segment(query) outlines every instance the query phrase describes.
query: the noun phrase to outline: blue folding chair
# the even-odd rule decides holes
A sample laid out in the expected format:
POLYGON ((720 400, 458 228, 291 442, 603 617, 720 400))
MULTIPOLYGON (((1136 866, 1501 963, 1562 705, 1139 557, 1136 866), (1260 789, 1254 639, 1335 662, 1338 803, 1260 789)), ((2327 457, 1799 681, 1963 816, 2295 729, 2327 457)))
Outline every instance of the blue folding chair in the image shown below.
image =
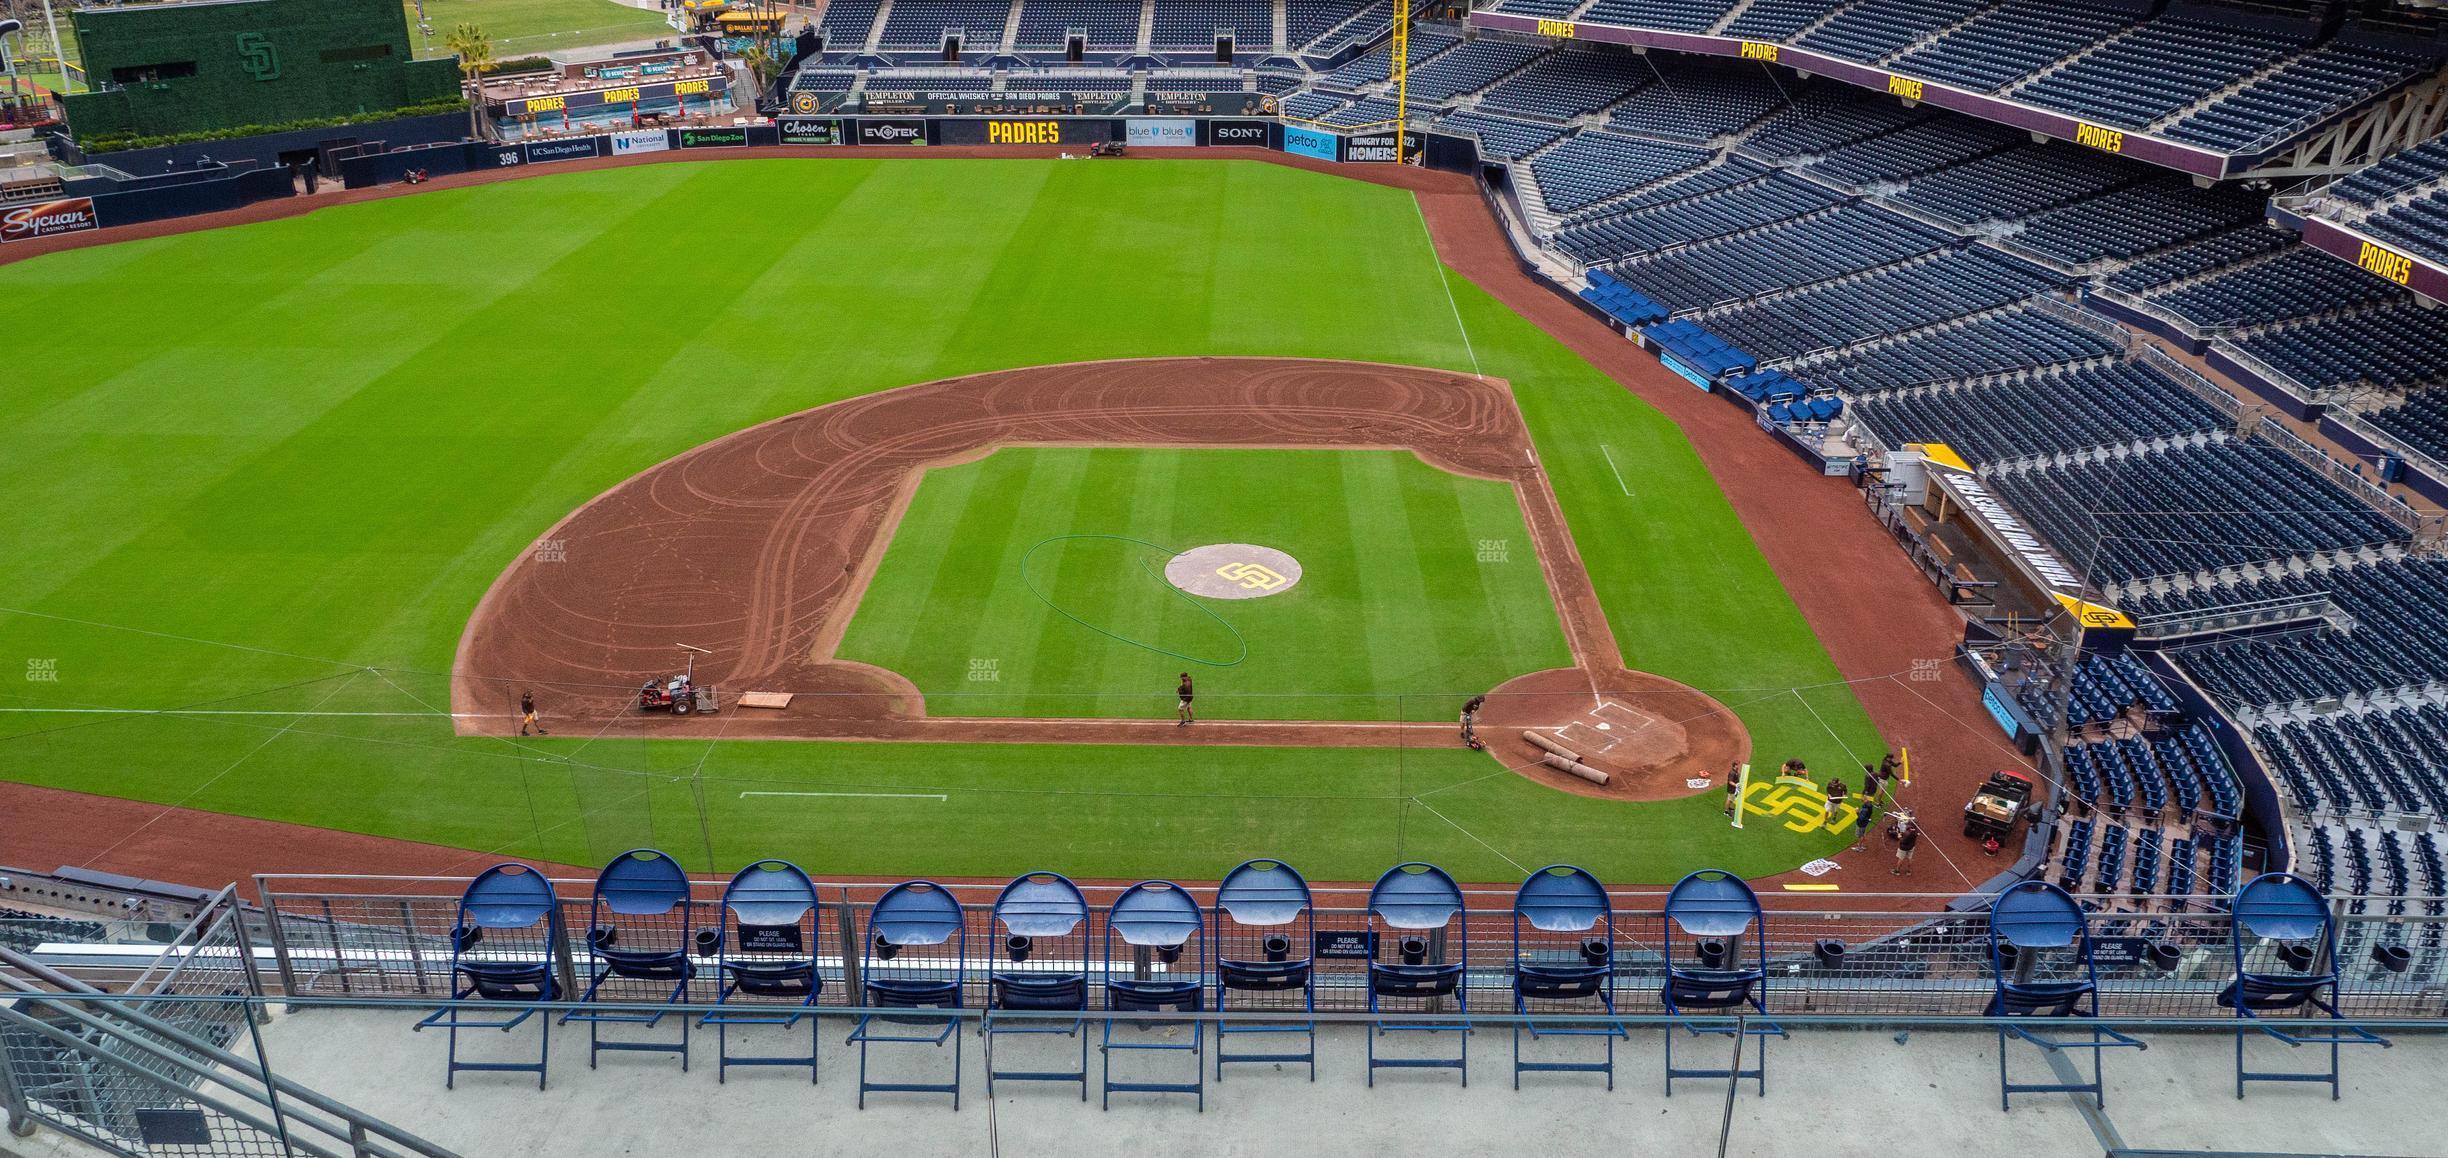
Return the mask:
POLYGON ((2340 980, 2336 925, 2327 901, 2312 884, 2292 873, 2265 873, 2247 882, 2233 897, 2230 924, 2235 976, 2218 997, 2219 1004, 2233 1010, 2239 1020, 2236 1035, 2237 1098, 2243 1098, 2247 1081, 2329 1083, 2334 1101, 2341 1096, 2339 1047, 2346 1045, 2392 1045, 2387 1039, 2344 1023, 2338 1004, 2340 980), (2255 1029, 2290 1046, 2328 1045, 2329 1060, 2326 1072, 2254 1071, 2246 1069, 2244 1039, 2255 1029), (2317 1028, 2281 1029, 2263 1015, 2289 1012, 2317 1028))
POLYGON ((1215 1070, 1220 1082, 1225 1062, 1287 1062, 1307 1064, 1311 1081, 1315 1082, 1315 1011, 1314 912, 1310 887, 1297 871, 1280 861, 1252 860, 1233 869, 1219 885, 1213 916, 1213 940, 1217 961, 1217 1010, 1280 1013, 1297 1018, 1283 1023, 1236 1024, 1219 1020, 1215 1070), (1301 1051, 1228 1053, 1230 1038, 1247 1034, 1301 1034, 1305 1043, 1301 1051))
POLYGON ((1737 1060, 1724 1069, 1679 1069, 1674 1062, 1675 1029, 1665 1033, 1666 1094, 1671 1097, 1675 1078, 1756 1079, 1764 1097, 1766 1039, 1786 1036, 1786 1030, 1766 1018, 1767 977, 1764 920, 1757 896, 1741 878, 1721 870, 1706 869, 1687 874, 1669 892, 1660 923, 1665 972, 1660 999, 1668 1015, 1679 1018, 1692 1011, 1741 1016, 1735 1025, 1703 1025, 1684 1019, 1679 1025, 1693 1036, 1709 1035, 1735 1037, 1737 1060), (1757 1054, 1750 1069, 1739 1061, 1744 1040, 1758 1038, 1757 1054), (1757 1019, 1740 1013, 1746 1006, 1757 1019))
MULTIPOLYGON (((581 1002, 641 1001, 672 1005, 684 1001, 697 969, 689 954, 694 925, 690 882, 676 861, 659 851, 639 848, 617 856, 599 874, 592 899, 586 943, 591 974, 581 1002)), ((680 1015, 678 1041, 603 1041, 599 1031, 604 1024, 632 1024, 651 1028, 672 1014, 668 1009, 634 1013, 582 1008, 565 1015, 562 1022, 579 1021, 589 1024, 591 1069, 602 1050, 678 1054, 684 1073, 688 1067, 689 1016, 680 1015)))
POLYGON ((716 1026, 718 1033, 718 1083, 726 1081, 728 1066, 807 1066, 813 1085, 819 1078, 821 1023, 815 1012, 825 982, 817 961, 821 938, 821 910, 812 881, 794 864, 776 860, 759 862, 741 870, 726 887, 720 906, 721 926, 699 932, 699 949, 711 949, 720 990, 715 1001, 723 1010, 705 1015, 700 1023, 716 1026), (728 1050, 728 1029, 733 1026, 779 1026, 786 1030, 804 1020, 810 1022, 809 1051, 804 1055, 731 1055, 728 1050))
POLYGON ((1069 879, 1051 872, 1033 872, 1012 880, 999 894, 992 909, 992 921, 1003 932, 1003 960, 990 970, 987 1011, 982 1024, 990 1099, 997 1079, 1078 1082, 1083 1102, 1087 1093, 1087 1038, 1083 1029, 1088 1000, 1088 901, 1069 879), (1080 1055, 1076 1071, 1002 1070, 995 1067, 994 1048, 998 1035, 1066 1035, 1077 1039, 1080 1055), (1068 1022, 1044 1018, 997 1019, 997 1011, 1075 1014, 1068 1022))
POLYGON ((865 1005, 885 1011, 861 1015, 846 1043, 860 1046, 859 1108, 869 1091, 951 1094, 955 1111, 959 1108, 961 1065, 958 1013, 923 1013, 929 1009, 952 1011, 962 1008, 966 957, 966 925, 958 902, 941 886, 925 880, 894 885, 877 902, 868 917, 861 967, 865 1005), (949 1083, 873 1082, 868 1077, 869 1047, 874 1044, 921 1044, 939 1046, 952 1043, 952 1077, 949 1083))
MULTIPOLYGON (((1179 886, 1168 881, 1145 881, 1127 888, 1107 910, 1103 958, 1105 1000, 1108 1011, 1202 1013, 1204 1009, 1207 946, 1205 919, 1196 901, 1179 886), (1127 959, 1118 957, 1117 942, 1128 951, 1127 959)), ((1189 1042, 1117 1041, 1115 1021, 1107 1019, 1103 1031, 1103 1090, 1100 1107, 1109 1108, 1112 1091, 1194 1094, 1203 1113, 1203 1019, 1191 1017, 1189 1042), (1113 1054, 1118 1051, 1190 1052, 1193 1076, 1192 1082, 1115 1081, 1112 1075, 1113 1054)), ((1169 1022, 1134 1022, 1133 1029, 1138 1033, 1173 1024, 1169 1022)))
POLYGON ((2102 1052, 2109 1048, 2147 1048, 2145 1042, 2096 1024, 2098 1013, 2094 941, 2087 914, 2065 890, 2042 881, 2028 879, 1995 896, 1989 914, 1988 957, 1996 988, 1984 1014, 1991 1018, 2085 1019, 2084 1037, 2053 1037, 2020 1024, 1998 1024, 2001 1110, 2009 1109, 2013 1092, 2091 1093, 2100 1107, 2105 1106, 2102 1052), (2007 1047, 2010 1035, 2034 1045, 2046 1054, 2085 1049, 2091 1052, 2095 1070, 2090 1082, 2011 1083, 2008 1078, 2007 1047))
POLYGON ((1455 1013, 1452 1021, 1374 1023, 1368 1038, 1368 1084, 1372 1086, 1377 1068, 1452 1068, 1460 1072, 1462 1084, 1467 1087, 1468 1010, 1466 981, 1468 961, 1467 916, 1460 888, 1442 868, 1412 861, 1390 869, 1372 886, 1368 904, 1370 957, 1367 976, 1369 1013, 1378 1014, 1397 1004, 1419 1013, 1455 1013), (1460 1047, 1454 1056, 1379 1058, 1376 1039, 1391 1032, 1431 1034, 1457 1032, 1460 1047), (1384 960, 1390 944, 1394 960, 1384 960))
MULTIPOLYGON (((1611 906, 1603 886, 1585 869, 1557 864, 1532 873, 1518 889, 1513 908, 1513 944, 1512 967, 1516 1013, 1526 1018, 1536 1013, 1600 1014, 1612 1020, 1616 1012, 1617 975, 1614 963, 1615 940, 1611 906)), ((1621 1022, 1541 1024, 1525 1020, 1513 1026, 1514 1086, 1517 1090, 1524 1071, 1604 1073, 1608 1090, 1613 1088, 1615 1041, 1629 1036, 1621 1022), (1598 1037, 1604 1041, 1604 1061, 1524 1061, 1521 1053, 1524 1032, 1535 1042, 1543 1037, 1598 1037)))
POLYGON ((457 1057, 458 1031, 463 1028, 514 1029, 536 1013, 533 1003, 555 1001, 563 995, 553 956, 564 937, 560 905, 549 881, 533 868, 515 863, 495 866, 477 876, 463 893, 451 933, 452 1003, 415 1023, 414 1032, 438 1024, 447 1028, 446 1089, 454 1088, 457 1071, 535 1072, 539 1090, 546 1088, 551 1018, 538 1019, 542 1029, 537 1063, 462 1062, 457 1057), (472 1000, 512 1003, 522 1008, 504 1017, 469 1018, 464 1004, 472 1000))

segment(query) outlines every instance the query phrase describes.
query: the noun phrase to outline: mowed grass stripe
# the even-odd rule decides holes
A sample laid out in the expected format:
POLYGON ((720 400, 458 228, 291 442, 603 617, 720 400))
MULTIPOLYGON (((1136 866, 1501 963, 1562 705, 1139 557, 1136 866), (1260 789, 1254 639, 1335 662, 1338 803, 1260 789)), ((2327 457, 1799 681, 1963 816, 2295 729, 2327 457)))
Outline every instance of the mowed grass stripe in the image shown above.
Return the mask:
POLYGON ((1401 451, 1141 449, 1009 448, 978 462, 929 472, 853 621, 842 655, 901 671, 935 695, 930 711, 1163 717, 1179 671, 1195 674, 1203 718, 1392 719, 1406 693, 1451 696, 1456 685, 1479 690, 1523 671, 1562 664, 1568 656, 1545 588, 1532 572, 1491 587, 1471 560, 1458 492, 1494 492, 1485 509, 1506 510, 1507 484, 1448 475, 1401 451), (1220 543, 1254 543, 1287 551, 1303 564, 1302 580, 1286 592, 1257 599, 1192 601, 1162 578, 1171 552, 1220 543), (975 659, 995 660, 993 688, 949 689, 933 680, 975 659), (1517 637, 1493 632, 1497 601, 1528 604, 1506 613, 1525 627, 1517 637), (1027 577, 1063 610, 1057 613, 1022 580, 1027 577), (1449 544, 1441 553, 1423 554, 1422 540, 1449 544), (915 614, 927 620, 924 629, 897 622, 915 614), (929 592, 922 606, 907 596, 911 588, 929 592))

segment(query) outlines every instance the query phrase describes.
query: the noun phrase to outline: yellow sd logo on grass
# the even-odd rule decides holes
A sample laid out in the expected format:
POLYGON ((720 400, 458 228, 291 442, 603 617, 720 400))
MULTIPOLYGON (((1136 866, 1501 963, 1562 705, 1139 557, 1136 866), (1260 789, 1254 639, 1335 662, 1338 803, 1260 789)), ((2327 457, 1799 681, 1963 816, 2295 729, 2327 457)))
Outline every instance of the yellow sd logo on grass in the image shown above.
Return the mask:
POLYGON ((1237 562, 1218 568, 1216 574, 1246 589, 1270 591, 1282 586, 1288 581, 1287 577, 1261 564, 1250 562, 1237 562))
POLYGON ((1779 777, 1775 783, 1752 782, 1745 793, 1744 806, 1748 814, 1774 817, 1784 820, 1784 828, 1797 833, 1840 830, 1853 823, 1859 810, 1850 803, 1830 813, 1826 792, 1816 784, 1779 777))

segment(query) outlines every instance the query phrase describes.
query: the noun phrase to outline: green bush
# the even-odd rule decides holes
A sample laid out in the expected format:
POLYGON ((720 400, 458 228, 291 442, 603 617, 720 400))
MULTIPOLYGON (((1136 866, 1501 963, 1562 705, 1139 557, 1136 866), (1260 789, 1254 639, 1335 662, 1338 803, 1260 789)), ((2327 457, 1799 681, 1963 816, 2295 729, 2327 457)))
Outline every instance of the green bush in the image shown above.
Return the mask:
POLYGON ((172 145, 368 123, 453 112, 462 112, 469 106, 464 98, 452 97, 394 109, 334 117, 305 119, 271 124, 245 125, 213 130, 163 135, 118 134, 77 140, 78 147, 90 155, 167 146, 172 145))
POLYGON ((488 76, 500 74, 548 70, 556 67, 547 56, 527 56, 494 62, 483 67, 481 73, 488 76))

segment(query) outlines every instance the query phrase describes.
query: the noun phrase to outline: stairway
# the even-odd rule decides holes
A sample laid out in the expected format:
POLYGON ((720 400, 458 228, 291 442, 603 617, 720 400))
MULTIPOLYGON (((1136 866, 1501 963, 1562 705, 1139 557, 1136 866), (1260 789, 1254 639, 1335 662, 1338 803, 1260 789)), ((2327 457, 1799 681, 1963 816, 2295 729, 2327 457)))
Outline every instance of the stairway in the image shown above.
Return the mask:
POLYGON ((882 35, 890 18, 895 0, 882 0, 861 50, 867 54, 874 54, 878 52, 882 35))
POLYGON ((1142 56, 1151 53, 1154 12, 1154 0, 1143 0, 1135 46, 1135 53, 1142 56))

